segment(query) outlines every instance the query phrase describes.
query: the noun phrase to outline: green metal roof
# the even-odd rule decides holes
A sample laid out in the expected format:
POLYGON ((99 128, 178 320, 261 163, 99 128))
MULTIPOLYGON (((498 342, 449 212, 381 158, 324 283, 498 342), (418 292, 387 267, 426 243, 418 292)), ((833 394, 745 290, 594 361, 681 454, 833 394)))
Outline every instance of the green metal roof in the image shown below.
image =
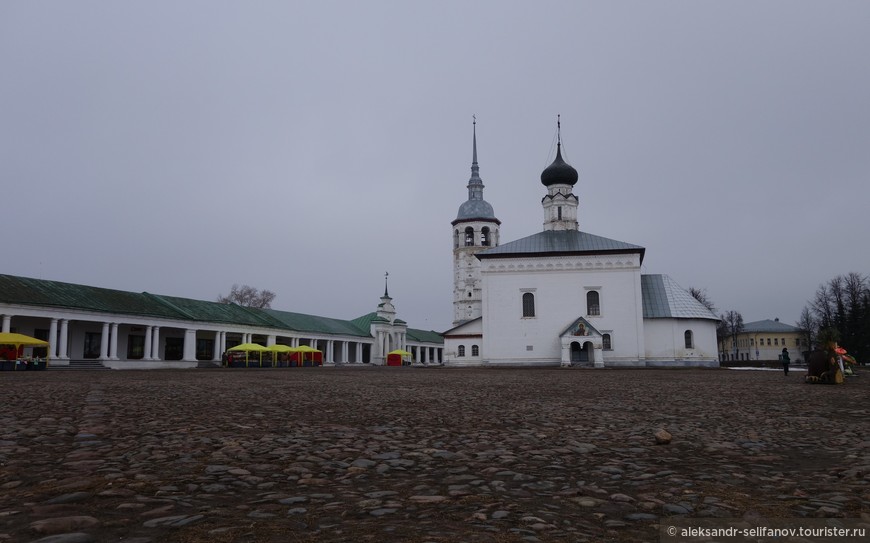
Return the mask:
POLYGON ((5 275, 0 275, 0 301, 7 303, 34 306, 43 306, 111 313, 120 313, 139 316, 165 318, 187 318, 171 307, 157 301, 151 295, 60 282, 5 275))
MULTIPOLYGON (((427 343, 443 344, 443 335, 437 332, 408 328, 406 330, 406 336, 408 340, 427 343)), ((375 311, 357 318, 352 321, 356 326, 366 331, 367 336, 369 333, 372 322, 390 322, 386 319, 378 316, 375 311)), ((404 321, 396 321, 404 323, 404 321)))
POLYGON ((368 328, 361 328, 353 321, 349 321, 290 312, 271 309, 263 309, 262 312, 278 322, 280 327, 287 329, 299 331, 367 337, 371 336, 368 328))
POLYGON ((408 339, 419 342, 441 344, 444 342, 442 334, 434 331, 428 331, 408 328, 406 334, 408 339))
MULTIPOLYGON (((137 316, 203 322, 242 325, 319 334, 341 335, 370 338, 370 326, 372 321, 383 320, 374 312, 351 321, 271 309, 257 309, 237 305, 169 296, 130 292, 45 280, 20 277, 0 274, 0 302, 20 305, 50 307, 137 316)), ((414 331, 408 329, 408 337, 414 340, 438 343, 444 342, 436 332, 414 331)))
POLYGON ((144 295, 153 297, 157 301, 174 309, 189 320, 204 322, 212 322, 267 327, 282 327, 282 323, 260 310, 239 305, 232 303, 230 304, 159 295, 151 295, 145 292, 144 295))

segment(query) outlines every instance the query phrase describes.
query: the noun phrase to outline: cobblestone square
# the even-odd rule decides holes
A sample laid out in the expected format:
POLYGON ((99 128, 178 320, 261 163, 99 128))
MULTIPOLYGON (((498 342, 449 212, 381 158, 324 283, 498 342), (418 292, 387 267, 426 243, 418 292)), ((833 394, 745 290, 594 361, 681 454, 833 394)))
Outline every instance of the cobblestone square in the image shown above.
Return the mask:
POLYGON ((343 368, 302 369, 0 372, 0 541, 70 543, 388 541, 434 542, 607 541, 658 541, 658 525, 669 517, 748 518, 840 517, 870 521, 870 373, 863 373, 841 386, 804 385, 799 367, 786 378, 780 371, 658 370, 343 368), (656 443, 660 429, 670 434, 670 443, 656 443))

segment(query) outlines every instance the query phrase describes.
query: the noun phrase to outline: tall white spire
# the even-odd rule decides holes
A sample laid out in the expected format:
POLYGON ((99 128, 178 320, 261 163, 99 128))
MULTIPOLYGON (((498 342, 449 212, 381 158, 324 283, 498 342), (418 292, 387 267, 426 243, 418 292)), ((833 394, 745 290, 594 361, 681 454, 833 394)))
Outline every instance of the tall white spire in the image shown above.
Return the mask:
POLYGON ((483 193, 484 185, 479 175, 479 169, 477 152, 476 131, 476 116, 473 116, 473 155, 471 169, 471 176, 467 185, 468 191, 468 200, 483 200, 483 193))

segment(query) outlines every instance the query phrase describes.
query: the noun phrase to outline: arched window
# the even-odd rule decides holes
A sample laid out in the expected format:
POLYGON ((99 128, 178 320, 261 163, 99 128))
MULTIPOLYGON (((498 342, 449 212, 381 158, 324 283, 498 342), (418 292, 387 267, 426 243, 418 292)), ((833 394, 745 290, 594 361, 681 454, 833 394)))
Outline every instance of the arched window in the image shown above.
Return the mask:
POLYGON ((612 348, 611 335, 606 333, 602 335, 603 350, 611 350, 612 348))
POLYGON ((458 345, 457 356, 458 357, 464 357, 465 355, 465 347, 464 345, 460 345, 459 347, 458 345))
POLYGON ((488 227, 483 227, 481 231, 481 245, 484 246, 489 246, 490 244, 490 231, 488 227))
POLYGON ((471 355, 475 357, 479 356, 479 346, 477 345, 473 345, 471 355))
POLYGON ((522 299, 523 317, 535 317, 535 307, 534 294, 530 292, 523 293, 522 299))
POLYGON ((474 244, 474 232, 472 227, 467 227, 465 230, 465 246, 473 246, 474 244))
POLYGON ((457 228, 454 233, 454 248, 458 248, 459 246, 459 231, 457 228))
POLYGON ((694 348, 693 343, 693 334, 691 330, 686 330, 684 334, 685 344, 685 348, 688 349, 692 349, 694 348))
POLYGON ((598 291, 589 291, 587 294, 587 315, 594 316, 600 315, 600 297, 598 291))

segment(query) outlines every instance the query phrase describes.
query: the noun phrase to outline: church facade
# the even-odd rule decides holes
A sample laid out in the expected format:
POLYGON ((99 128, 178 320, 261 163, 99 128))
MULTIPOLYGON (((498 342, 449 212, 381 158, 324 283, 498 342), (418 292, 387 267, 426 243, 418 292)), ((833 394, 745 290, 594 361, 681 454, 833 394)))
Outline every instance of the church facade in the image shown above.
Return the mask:
POLYGON ((579 177, 578 172, 562 159, 560 137, 554 162, 543 171, 540 180, 546 191, 542 199, 544 218, 543 231, 505 244, 498 244, 498 225, 491 205, 483 200, 483 186, 479 176, 475 125, 473 144, 473 159, 468 200, 461 205, 453 225, 454 281, 454 327, 444 333, 444 364, 450 366, 589 366, 593 367, 672 366, 717 366, 716 316, 666 275, 641 274, 646 248, 580 231, 578 219, 579 197, 573 192, 579 177))

